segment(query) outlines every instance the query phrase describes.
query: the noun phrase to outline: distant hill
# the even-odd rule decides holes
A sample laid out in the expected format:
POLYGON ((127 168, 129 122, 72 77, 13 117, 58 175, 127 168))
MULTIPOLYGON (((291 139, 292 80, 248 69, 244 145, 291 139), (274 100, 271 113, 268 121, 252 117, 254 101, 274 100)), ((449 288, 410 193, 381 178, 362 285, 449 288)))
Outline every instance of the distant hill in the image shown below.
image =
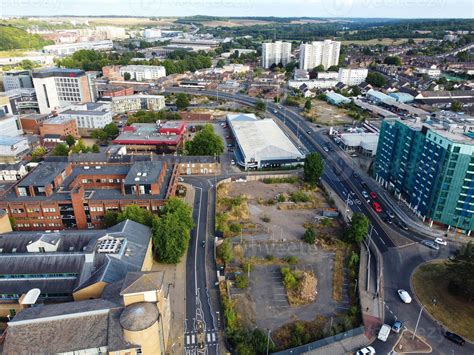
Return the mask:
POLYGON ((15 27, 9 26, 0 25, 0 50, 25 49, 38 49, 46 45, 50 44, 54 44, 53 42, 48 40, 44 40, 40 35, 34 35, 30 34, 24 30, 15 27))

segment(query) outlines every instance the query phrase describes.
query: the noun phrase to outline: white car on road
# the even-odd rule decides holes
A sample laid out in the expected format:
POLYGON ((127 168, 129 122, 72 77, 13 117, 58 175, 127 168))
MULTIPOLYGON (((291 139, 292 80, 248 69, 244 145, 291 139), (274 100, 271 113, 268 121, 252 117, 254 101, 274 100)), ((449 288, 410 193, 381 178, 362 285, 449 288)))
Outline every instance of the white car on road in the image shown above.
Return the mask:
POLYGON ((397 291, 400 298, 403 302, 408 304, 412 302, 412 299, 408 292, 402 289, 400 289, 397 291))
POLYGON ((356 355, 375 355, 376 353, 374 348, 370 346, 363 348, 357 351, 356 355))
POLYGON ((435 238, 434 242, 440 245, 444 245, 445 246, 447 245, 447 241, 439 237, 437 238, 435 238))

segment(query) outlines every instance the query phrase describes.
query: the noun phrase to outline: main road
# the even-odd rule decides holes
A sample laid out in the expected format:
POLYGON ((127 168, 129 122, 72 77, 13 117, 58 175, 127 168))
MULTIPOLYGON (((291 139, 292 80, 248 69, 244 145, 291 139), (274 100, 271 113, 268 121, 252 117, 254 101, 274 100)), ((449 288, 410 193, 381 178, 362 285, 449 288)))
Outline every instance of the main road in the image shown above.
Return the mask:
MULTIPOLYGON (((390 324, 397 319, 402 320, 405 327, 414 330, 421 307, 417 301, 407 305, 402 303, 397 294, 397 289, 411 290, 411 275, 417 267, 426 261, 445 258, 453 254, 457 247, 453 244, 434 252, 418 242, 427 237, 420 234, 418 229, 412 229, 404 231, 382 222, 380 218, 366 202, 361 193, 363 182, 370 186, 374 184, 369 178, 361 179, 362 175, 343 155, 336 151, 327 152, 322 149, 323 145, 331 144, 329 139, 314 130, 300 114, 284 106, 270 102, 266 109, 292 131, 309 152, 318 152, 325 158, 325 169, 322 178, 343 200, 362 201, 362 203, 353 203, 347 206, 354 211, 362 212, 368 217, 373 227, 372 240, 383 255, 383 262, 385 322, 390 324), (406 237, 412 242, 398 248, 394 242, 395 237, 406 237)), ((474 354, 474 345, 467 343, 463 349, 443 337, 444 329, 433 319, 426 312, 422 312, 417 332, 425 338, 431 345, 435 354, 474 354)), ((211 96, 240 103, 245 105, 254 106, 257 99, 239 94, 219 93, 213 91, 174 87, 166 90, 166 93, 172 93, 183 92, 195 95, 211 96)), ((372 344, 378 352, 387 354, 391 352, 397 337, 391 336, 388 341, 384 343, 377 340, 372 344)), ((395 202, 385 195, 379 201, 385 210, 395 202)), ((199 247, 197 239, 195 247, 199 247)))

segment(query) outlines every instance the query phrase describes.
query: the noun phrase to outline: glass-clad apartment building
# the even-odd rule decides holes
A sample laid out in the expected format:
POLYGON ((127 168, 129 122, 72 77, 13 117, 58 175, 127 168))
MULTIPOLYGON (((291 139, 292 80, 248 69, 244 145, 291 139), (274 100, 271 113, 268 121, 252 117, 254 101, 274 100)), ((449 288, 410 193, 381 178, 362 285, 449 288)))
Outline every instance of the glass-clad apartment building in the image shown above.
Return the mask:
POLYGON ((431 223, 436 223, 456 228, 470 234, 474 227, 474 134, 469 130, 473 127, 465 126, 459 126, 455 123, 427 121, 423 123, 418 120, 387 119, 382 124, 374 168, 374 176, 377 181, 400 198, 404 199, 412 209, 431 223))

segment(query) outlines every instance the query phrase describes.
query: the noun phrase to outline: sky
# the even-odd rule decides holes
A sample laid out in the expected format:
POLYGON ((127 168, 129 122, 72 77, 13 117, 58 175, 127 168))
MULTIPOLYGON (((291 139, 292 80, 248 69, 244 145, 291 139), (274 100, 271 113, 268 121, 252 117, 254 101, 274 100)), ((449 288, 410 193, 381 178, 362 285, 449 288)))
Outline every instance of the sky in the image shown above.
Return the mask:
POLYGON ((369 18, 373 17, 398 18, 474 18, 474 0, 0 0, 0 16, 42 16, 69 15, 86 16, 91 15, 161 16, 184 16, 199 15, 222 16, 266 16, 289 17, 305 16, 310 17, 360 17, 369 18))

